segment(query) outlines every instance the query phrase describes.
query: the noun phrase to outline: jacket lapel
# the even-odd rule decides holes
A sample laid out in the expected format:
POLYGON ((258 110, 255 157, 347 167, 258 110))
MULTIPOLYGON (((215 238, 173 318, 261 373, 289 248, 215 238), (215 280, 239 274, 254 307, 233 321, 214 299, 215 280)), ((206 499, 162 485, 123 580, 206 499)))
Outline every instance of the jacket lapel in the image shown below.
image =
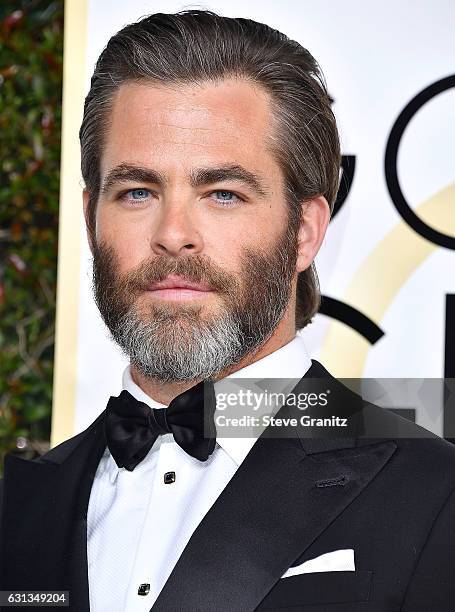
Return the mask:
POLYGON ((70 590, 70 605, 81 612, 89 612, 86 542, 87 541, 86 516, 90 491, 98 464, 106 445, 101 414, 88 429, 65 443, 48 452, 46 456, 36 461, 26 460, 15 455, 7 455, 5 459, 4 480, 4 502, 2 516, 2 587, 11 589, 46 590, 70 590))
MULTIPOLYGON (((321 377, 329 380, 344 413, 351 416, 351 436, 321 438, 314 429, 298 430, 294 437, 279 438, 262 435, 193 534, 150 612, 166 612, 180 610, 230 612, 234 610, 253 611, 283 574, 327 527, 361 492, 389 460, 397 447, 394 441, 383 441, 357 446, 357 435, 362 427, 359 409, 361 398, 344 387, 317 362, 313 361, 313 365, 293 391, 300 392, 305 378, 321 377)), ((285 405, 279 410, 279 416, 296 415, 296 410, 285 405)))

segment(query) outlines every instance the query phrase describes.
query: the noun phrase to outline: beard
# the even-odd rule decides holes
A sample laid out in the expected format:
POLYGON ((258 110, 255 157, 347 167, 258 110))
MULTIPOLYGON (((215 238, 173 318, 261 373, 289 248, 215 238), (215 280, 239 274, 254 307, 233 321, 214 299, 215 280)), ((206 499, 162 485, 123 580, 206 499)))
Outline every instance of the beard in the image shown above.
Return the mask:
POLYGON ((124 275, 118 275, 118 259, 113 248, 103 243, 95 244, 93 255, 93 290, 96 304, 113 340, 118 344, 131 363, 144 377, 163 382, 192 381, 208 379, 227 368, 238 363, 242 358, 260 348, 270 337, 283 317, 291 296, 291 284, 297 257, 297 229, 290 222, 269 252, 245 248, 241 255, 241 274, 230 273, 217 266, 205 255, 191 255, 174 258, 164 255, 154 256, 124 275), (179 276, 189 281, 208 283, 221 303, 215 306, 193 302, 172 302, 151 298, 146 289, 153 283, 163 280, 170 274, 179 276))

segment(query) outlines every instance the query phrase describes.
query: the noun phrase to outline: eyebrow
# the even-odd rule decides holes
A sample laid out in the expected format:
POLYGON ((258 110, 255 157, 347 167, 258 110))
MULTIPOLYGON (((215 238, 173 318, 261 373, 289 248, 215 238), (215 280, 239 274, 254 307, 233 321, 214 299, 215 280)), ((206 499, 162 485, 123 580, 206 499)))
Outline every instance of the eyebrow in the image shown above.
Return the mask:
MULTIPOLYGON (((201 168, 194 170, 190 173, 190 183, 192 187, 198 187, 228 180, 244 183, 259 195, 263 197, 267 195, 268 190, 259 176, 239 165, 235 164, 227 164, 217 167, 201 168)), ((100 193, 105 194, 118 184, 126 182, 134 182, 164 185, 168 182, 165 175, 152 169, 126 164, 122 164, 109 171, 104 181, 100 193)))
POLYGON ((101 193, 105 194, 118 184, 121 183, 130 182, 149 183, 161 185, 165 183, 165 176, 153 170, 137 166, 125 164, 121 164, 109 171, 101 187, 101 193))
POLYGON ((249 171, 239 165, 232 164, 228 164, 213 168, 203 168, 193 171, 190 178, 192 187, 198 187, 228 180, 243 183, 247 185, 260 196, 266 196, 268 191, 262 180, 256 174, 249 171))

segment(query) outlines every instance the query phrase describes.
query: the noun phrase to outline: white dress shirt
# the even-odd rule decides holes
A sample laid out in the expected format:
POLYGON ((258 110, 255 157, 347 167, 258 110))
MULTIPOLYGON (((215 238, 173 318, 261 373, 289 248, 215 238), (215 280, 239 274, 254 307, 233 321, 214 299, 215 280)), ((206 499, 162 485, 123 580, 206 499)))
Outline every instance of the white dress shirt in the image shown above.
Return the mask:
MULTIPOLYGON (((190 456, 175 443, 171 433, 158 437, 145 459, 131 472, 123 468, 118 468, 107 448, 97 469, 91 492, 88 510, 87 546, 90 606, 91 612, 149 612, 194 531, 235 473, 255 442, 256 438, 217 438, 215 449, 207 461, 202 462, 190 456), (163 483, 166 472, 175 472, 175 481, 169 484, 163 483), (144 596, 137 593, 140 584, 150 585, 149 593, 144 596)), ((267 379, 300 379, 312 365, 301 336, 297 337, 274 352, 232 374, 226 378, 267 379)), ((137 399, 154 408, 165 408, 142 391, 133 381, 128 366, 123 374, 123 387, 137 399)), ((219 389, 219 383, 215 382, 215 395, 219 389)))

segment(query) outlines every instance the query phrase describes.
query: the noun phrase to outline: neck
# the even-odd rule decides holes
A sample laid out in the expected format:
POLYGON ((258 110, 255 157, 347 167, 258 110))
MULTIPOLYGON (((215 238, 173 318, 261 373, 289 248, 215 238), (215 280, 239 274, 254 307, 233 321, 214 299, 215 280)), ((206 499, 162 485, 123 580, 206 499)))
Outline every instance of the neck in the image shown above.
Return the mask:
MULTIPOLYGON (((238 362, 228 367, 214 376, 213 381, 220 380, 233 373, 253 363, 274 352, 292 340, 295 336, 295 318, 286 316, 282 320, 268 340, 256 350, 248 354, 238 362)), ((131 375, 133 380, 141 389, 145 393, 154 400, 164 405, 168 405, 176 396, 195 385, 203 379, 200 378, 192 380, 162 383, 164 382, 155 379, 146 377, 139 372, 135 366, 131 365, 131 375)))

